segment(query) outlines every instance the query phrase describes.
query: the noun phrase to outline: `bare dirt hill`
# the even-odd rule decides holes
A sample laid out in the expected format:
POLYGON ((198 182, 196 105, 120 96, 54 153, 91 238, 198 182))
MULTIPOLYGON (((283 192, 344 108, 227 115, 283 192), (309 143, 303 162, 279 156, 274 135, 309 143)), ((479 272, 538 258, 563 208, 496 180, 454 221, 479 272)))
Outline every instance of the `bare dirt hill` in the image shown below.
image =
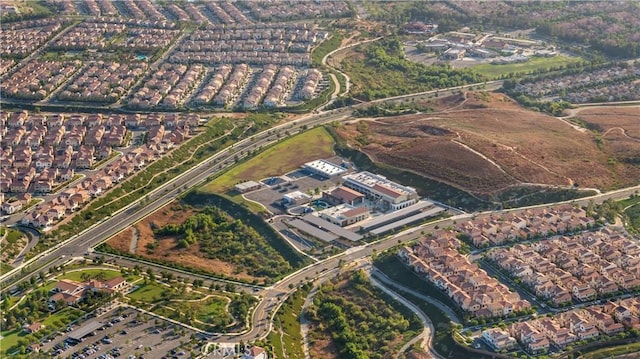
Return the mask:
MULTIPOLYGON (((533 183, 547 185, 590 187, 606 189, 636 183, 640 177, 640 167, 617 159, 622 156, 626 145, 614 145, 621 140, 612 130, 604 136, 588 131, 578 131, 567 123, 549 115, 525 109, 503 94, 482 92, 472 92, 433 100, 420 105, 431 107, 433 112, 402 116, 371 119, 346 125, 337 132, 353 146, 359 148, 372 158, 388 165, 410 170, 478 194, 490 193, 520 183, 533 183)), ((626 129, 627 136, 635 135, 637 129, 626 129)), ((633 121, 624 128, 632 127, 633 121)))

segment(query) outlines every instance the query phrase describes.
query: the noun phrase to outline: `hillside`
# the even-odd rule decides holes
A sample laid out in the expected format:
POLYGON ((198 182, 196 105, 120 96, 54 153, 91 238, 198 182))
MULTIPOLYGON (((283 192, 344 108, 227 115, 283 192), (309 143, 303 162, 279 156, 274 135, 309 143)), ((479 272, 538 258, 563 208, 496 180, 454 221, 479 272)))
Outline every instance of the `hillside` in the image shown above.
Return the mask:
MULTIPOLYGON (((640 167, 618 159, 629 155, 613 144, 617 137, 596 133, 572 126, 567 122, 545 114, 525 109, 503 94, 482 92, 472 92, 429 101, 418 105, 431 108, 432 112, 393 117, 366 119, 337 128, 337 133, 353 147, 360 149, 375 161, 412 171, 479 195, 487 195, 521 184, 537 184, 545 186, 585 187, 607 189, 636 183, 640 175, 640 167)), ((638 122, 627 121, 626 127, 640 126, 638 122)), ((635 133, 637 129, 627 128, 628 133, 635 133)))

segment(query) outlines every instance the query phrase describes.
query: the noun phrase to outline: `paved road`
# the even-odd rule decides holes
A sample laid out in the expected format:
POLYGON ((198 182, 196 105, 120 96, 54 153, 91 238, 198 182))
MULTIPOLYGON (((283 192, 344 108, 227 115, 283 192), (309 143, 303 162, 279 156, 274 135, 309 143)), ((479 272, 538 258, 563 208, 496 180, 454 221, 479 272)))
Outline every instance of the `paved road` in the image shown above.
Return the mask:
MULTIPOLYGON (((287 131, 292 135, 298 132, 303 126, 312 127, 319 124, 345 119, 350 115, 351 110, 345 110, 314 116, 306 116, 290 124, 284 124, 262 132, 247 139, 240 141, 233 146, 234 151, 222 150, 209 158, 148 194, 144 206, 135 202, 99 222, 81 233, 33 258, 0 278, 3 289, 18 282, 15 276, 23 267, 31 273, 47 269, 51 266, 58 266, 66 261, 70 257, 83 256, 88 250, 116 234, 162 207, 186 191, 185 189, 194 187, 201 183, 206 182, 211 175, 224 171, 235 163, 234 157, 244 158, 249 151, 279 141, 278 136, 268 134, 274 130, 280 132, 287 131)), ((288 137, 284 132, 280 138, 288 137)))
MULTIPOLYGON (((274 130, 282 134, 280 138, 295 134, 304 126, 308 127, 347 119, 353 109, 374 103, 424 97, 437 92, 443 95, 449 92, 454 92, 466 87, 482 85, 482 83, 448 89, 395 97, 305 116, 291 123, 278 126, 260 133, 235 144, 233 153, 225 149, 151 192, 144 206, 134 203, 124 208, 67 241, 35 257, 26 263, 1 277, 2 292, 29 277, 20 278, 18 273, 22 270, 28 273, 36 273, 40 270, 46 270, 52 266, 58 266, 72 257, 83 256, 88 250, 160 208, 184 192, 186 188, 190 188, 206 181, 209 176, 225 170, 234 164, 234 154, 246 153, 252 150, 278 141, 278 136, 271 134, 274 130)), ((270 317, 274 311, 274 299, 283 299, 292 292, 292 288, 325 274, 329 275, 338 271, 331 271, 343 263, 350 263, 405 242, 414 240, 420 237, 420 231, 431 229, 437 224, 443 227, 452 225, 454 220, 459 219, 471 218, 473 215, 461 215, 410 229, 377 242, 353 248, 323 261, 312 264, 288 276, 276 284, 261 291, 262 300, 254 310, 251 329, 242 335, 226 335, 216 339, 220 341, 235 342, 242 340, 246 341, 265 337, 270 329, 271 323, 270 317)), ((586 205, 589 201, 600 202, 610 198, 622 198, 640 190, 640 185, 630 188, 610 192, 583 199, 568 202, 586 205)), ((501 80, 484 84, 489 89, 502 85, 501 80)), ((512 209, 504 212, 522 210, 512 209)))
POLYGON ((381 282, 387 285, 397 288, 425 301, 435 306, 439 309, 444 312, 449 319, 456 324, 461 324, 461 320, 459 319, 457 315, 451 308, 440 301, 434 298, 426 296, 423 294, 405 286, 398 283, 392 280, 388 277, 382 272, 375 268, 372 268, 371 272, 373 276, 381 282))
POLYGON ((388 288, 384 284, 372 277, 369 277, 371 283, 411 310, 419 317, 423 324, 424 328, 421 333, 409 341, 400 349, 398 354, 396 357, 398 358, 412 346, 420 340, 423 340, 422 344, 422 348, 429 353, 432 358, 445 359, 433 349, 432 342, 435 331, 433 325, 433 324, 426 314, 416 305, 403 297, 399 294, 388 288))
MULTIPOLYGON (((235 144, 233 153, 224 149, 177 177, 161 186, 147 195, 148 201, 143 205, 135 202, 115 213, 70 239, 52 248, 24 263, 19 267, 0 277, 0 293, 27 278, 20 278, 16 275, 22 270, 28 273, 33 273, 63 264, 70 257, 76 257, 84 255, 88 249, 93 247, 109 238, 157 210, 177 197, 184 192, 186 188, 190 188, 206 181, 209 176, 222 172, 234 164, 234 156, 238 155, 242 158, 246 157, 249 151, 268 145, 295 134, 301 129, 308 128, 318 125, 348 119, 354 109, 374 103, 381 103, 387 101, 397 101, 409 98, 420 98, 431 95, 437 92, 441 94, 452 93, 464 88, 475 87, 483 84, 472 84, 464 86, 459 86, 443 90, 436 90, 407 95, 398 96, 318 113, 306 115, 291 123, 284 124, 271 128, 235 144), (279 135, 274 135, 272 131, 276 131, 279 135)), ((502 85, 503 81, 493 81, 484 85, 495 87, 502 85)))

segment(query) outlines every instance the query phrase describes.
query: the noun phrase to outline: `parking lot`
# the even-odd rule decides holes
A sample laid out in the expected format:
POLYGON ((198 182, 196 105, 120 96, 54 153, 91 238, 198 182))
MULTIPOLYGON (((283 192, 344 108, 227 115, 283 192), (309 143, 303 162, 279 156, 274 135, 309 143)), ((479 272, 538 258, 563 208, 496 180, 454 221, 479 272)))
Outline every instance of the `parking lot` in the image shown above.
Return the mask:
POLYGON ((268 182, 274 184, 262 189, 248 193, 244 196, 248 199, 261 203, 270 211, 274 214, 284 214, 286 210, 277 204, 285 194, 295 191, 306 193, 310 190, 312 193, 316 188, 322 191, 336 185, 326 178, 317 175, 313 175, 303 170, 300 170, 289 173, 283 177, 271 177, 268 182))
POLYGON ((51 342, 43 343, 42 351, 51 353, 51 357, 57 357, 87 359, 105 359, 121 357, 130 359, 137 358, 190 358, 192 352, 197 355, 200 351, 200 341, 195 345, 188 344, 191 337, 196 332, 140 312, 132 308, 116 308, 97 318, 92 318, 80 324, 71 326, 64 332, 56 336, 51 342), (85 334, 88 330, 92 330, 85 334))

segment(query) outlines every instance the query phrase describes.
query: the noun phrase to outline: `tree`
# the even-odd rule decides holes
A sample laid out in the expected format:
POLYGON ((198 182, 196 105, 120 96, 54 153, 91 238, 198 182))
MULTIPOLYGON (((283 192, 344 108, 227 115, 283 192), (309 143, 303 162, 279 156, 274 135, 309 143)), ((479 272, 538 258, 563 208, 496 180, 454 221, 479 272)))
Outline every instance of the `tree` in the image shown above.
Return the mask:
POLYGON ((151 268, 147 268, 147 270, 146 272, 148 276, 150 281, 154 282, 156 281, 156 277, 155 274, 151 268))

